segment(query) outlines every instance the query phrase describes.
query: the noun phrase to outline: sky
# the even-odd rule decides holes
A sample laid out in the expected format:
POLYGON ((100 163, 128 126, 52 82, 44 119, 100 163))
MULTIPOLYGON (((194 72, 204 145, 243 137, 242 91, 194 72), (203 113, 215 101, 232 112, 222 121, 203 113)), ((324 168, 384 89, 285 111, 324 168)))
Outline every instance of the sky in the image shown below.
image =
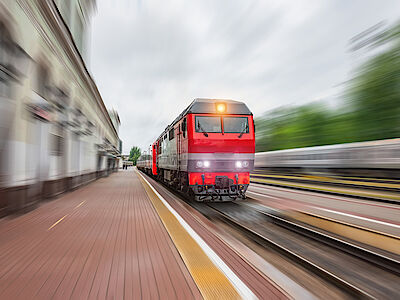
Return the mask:
POLYGON ((90 68, 106 106, 117 110, 121 118, 120 137, 123 142, 123 153, 129 153, 131 146, 138 146, 144 151, 162 132, 196 97, 243 100, 257 118, 273 108, 285 105, 297 105, 314 101, 324 101, 330 105, 336 105, 340 101, 345 81, 351 78, 355 68, 362 60, 363 54, 349 51, 349 39, 381 21, 391 24, 400 19, 400 0, 354 0, 350 1, 326 0, 284 0, 264 1, 200 0, 196 1, 130 0, 97 0, 97 13, 92 20, 91 33, 90 68))

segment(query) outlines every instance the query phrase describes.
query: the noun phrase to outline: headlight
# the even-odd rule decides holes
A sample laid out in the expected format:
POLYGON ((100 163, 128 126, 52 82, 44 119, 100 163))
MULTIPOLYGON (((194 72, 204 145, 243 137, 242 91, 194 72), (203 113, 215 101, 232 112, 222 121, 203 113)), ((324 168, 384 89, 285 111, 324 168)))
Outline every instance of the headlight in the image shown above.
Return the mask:
POLYGON ((210 162, 208 161, 197 161, 196 163, 196 167, 199 168, 209 168, 210 166, 210 162))
POLYGON ((236 168, 242 168, 242 162, 240 161, 236 161, 236 162, 235 166, 236 164, 236 168))
POLYGON ((249 162, 247 161, 243 161, 242 163, 243 167, 248 167, 249 166, 249 162))

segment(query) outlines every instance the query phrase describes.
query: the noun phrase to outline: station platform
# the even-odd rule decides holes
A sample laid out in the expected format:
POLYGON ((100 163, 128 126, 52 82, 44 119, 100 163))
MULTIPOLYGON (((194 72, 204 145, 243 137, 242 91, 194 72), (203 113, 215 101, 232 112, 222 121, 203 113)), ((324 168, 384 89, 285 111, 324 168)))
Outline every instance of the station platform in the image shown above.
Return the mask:
POLYGON ((43 204, 36 209, 23 215, 0 219, 0 299, 203 299, 223 299, 256 298, 281 299, 288 298, 286 293, 237 253, 206 229, 187 212, 177 212, 170 201, 164 199, 145 178, 135 170, 118 172, 43 204))

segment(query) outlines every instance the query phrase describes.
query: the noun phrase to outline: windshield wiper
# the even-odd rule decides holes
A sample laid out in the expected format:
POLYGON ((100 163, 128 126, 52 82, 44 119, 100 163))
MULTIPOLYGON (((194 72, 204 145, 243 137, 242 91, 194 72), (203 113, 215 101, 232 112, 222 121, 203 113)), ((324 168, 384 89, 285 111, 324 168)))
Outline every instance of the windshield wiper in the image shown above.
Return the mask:
POLYGON ((238 138, 241 138, 244 133, 247 132, 248 128, 248 127, 247 123, 246 125, 242 130, 239 135, 238 138))
POLYGON ((200 122, 197 123, 198 127, 204 135, 206 137, 208 137, 208 133, 204 130, 200 124, 200 122))

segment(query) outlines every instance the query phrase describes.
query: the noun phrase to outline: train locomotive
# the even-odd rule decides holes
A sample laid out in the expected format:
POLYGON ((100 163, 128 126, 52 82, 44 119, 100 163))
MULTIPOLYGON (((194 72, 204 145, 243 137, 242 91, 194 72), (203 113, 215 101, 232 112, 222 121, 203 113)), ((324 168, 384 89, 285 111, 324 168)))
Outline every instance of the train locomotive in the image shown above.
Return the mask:
POLYGON ((140 156, 137 162, 138 169, 152 176, 197 201, 229 201, 245 198, 245 193, 250 182, 250 171, 254 169, 255 146, 255 128, 252 114, 248 107, 241 101, 197 98, 169 125, 145 153, 140 156))

